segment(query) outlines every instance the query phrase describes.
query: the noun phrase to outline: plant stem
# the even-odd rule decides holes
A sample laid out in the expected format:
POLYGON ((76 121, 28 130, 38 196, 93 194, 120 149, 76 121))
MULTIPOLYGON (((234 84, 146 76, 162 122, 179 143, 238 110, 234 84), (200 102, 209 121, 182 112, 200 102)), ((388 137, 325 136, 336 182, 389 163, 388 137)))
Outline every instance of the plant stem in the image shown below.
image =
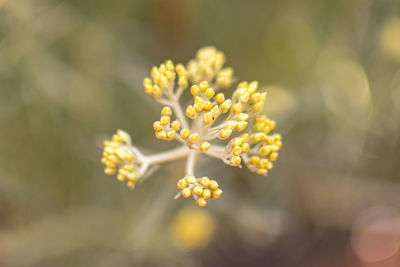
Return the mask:
POLYGON ((150 165, 171 161, 178 159, 183 158, 188 156, 190 152, 189 148, 186 146, 181 146, 181 147, 171 150, 164 152, 163 152, 148 156, 145 156, 145 161, 150 165))
POLYGON ((186 174, 194 175, 194 170, 195 162, 197 154, 195 150, 191 150, 189 153, 186 165, 186 174))
POLYGON ((179 103, 177 99, 174 99, 176 100, 170 103, 170 104, 175 113, 176 116, 181 123, 183 127, 189 129, 189 126, 184 114, 179 103))

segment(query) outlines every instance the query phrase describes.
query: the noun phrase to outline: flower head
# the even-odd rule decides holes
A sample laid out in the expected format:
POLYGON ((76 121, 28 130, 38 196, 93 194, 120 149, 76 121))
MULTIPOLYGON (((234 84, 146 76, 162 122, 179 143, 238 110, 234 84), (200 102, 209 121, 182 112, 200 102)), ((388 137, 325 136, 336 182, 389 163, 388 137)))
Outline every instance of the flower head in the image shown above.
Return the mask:
POLYGON ((121 130, 118 130, 117 133, 112 136, 112 140, 108 140, 104 141, 104 145, 103 156, 101 161, 105 166, 104 173, 110 175, 117 174, 117 179, 122 182, 125 181, 128 187, 133 188, 138 178, 138 173, 139 167, 136 159, 130 148, 131 142, 130 136, 125 132, 121 130))
POLYGON ((186 157, 188 158, 186 166, 186 176, 178 181, 177 185, 179 192, 176 197, 193 198, 198 206, 205 207, 209 198, 217 199, 223 193, 216 181, 210 179, 206 176, 198 178, 194 175, 196 157, 201 154, 218 159, 228 165, 240 167, 244 165, 251 171, 261 175, 267 175, 277 157, 282 144, 281 135, 273 133, 276 123, 265 115, 258 115, 262 112, 268 93, 259 90, 258 81, 238 83, 231 97, 225 95, 221 90, 232 86, 234 81, 232 68, 224 67, 225 61, 225 55, 213 47, 204 47, 197 52, 195 59, 189 61, 187 65, 179 64, 175 65, 170 59, 160 65, 153 67, 150 77, 144 79, 143 84, 146 93, 163 106, 161 110, 160 118, 153 123, 153 128, 158 139, 169 141, 179 141, 182 145, 178 149, 148 156, 143 155, 136 147, 132 146, 130 138, 128 134, 120 130, 113 136, 111 141, 106 141, 104 149, 102 161, 105 166, 105 174, 116 174, 119 181, 127 181, 127 185, 132 188, 138 178, 148 175, 154 170, 149 166, 186 157), (180 101, 180 97, 186 92, 191 95, 190 103, 183 105, 180 101))
POLYGON ((200 49, 196 54, 196 58, 190 61, 187 66, 189 80, 195 84, 204 81, 211 81, 215 78, 215 84, 223 88, 230 87, 233 81, 232 79, 233 71, 230 67, 223 68, 225 61, 225 56, 223 52, 219 51, 214 47, 209 46, 200 49))
POLYGON ((206 206, 208 198, 218 199, 221 195, 222 191, 219 187, 218 183, 214 180, 210 179, 206 176, 200 178, 196 178, 196 177, 192 175, 188 175, 178 181, 177 186, 180 191, 176 197, 177 199, 181 194, 184 198, 188 198, 191 196, 196 200, 196 204, 201 207, 206 206))

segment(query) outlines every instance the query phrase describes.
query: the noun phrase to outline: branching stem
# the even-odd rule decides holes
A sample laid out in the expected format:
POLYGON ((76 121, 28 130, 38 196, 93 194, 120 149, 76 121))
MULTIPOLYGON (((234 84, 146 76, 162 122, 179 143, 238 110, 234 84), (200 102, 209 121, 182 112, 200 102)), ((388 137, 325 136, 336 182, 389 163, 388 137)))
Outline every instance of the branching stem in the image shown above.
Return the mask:
POLYGON ((197 154, 195 150, 191 150, 189 153, 186 165, 186 174, 194 175, 194 168, 197 154))
POLYGON ((145 156, 145 161, 150 165, 152 165, 176 160, 177 159, 183 158, 188 156, 190 152, 189 148, 186 146, 181 146, 181 147, 171 150, 164 152, 163 152, 148 156, 145 156))

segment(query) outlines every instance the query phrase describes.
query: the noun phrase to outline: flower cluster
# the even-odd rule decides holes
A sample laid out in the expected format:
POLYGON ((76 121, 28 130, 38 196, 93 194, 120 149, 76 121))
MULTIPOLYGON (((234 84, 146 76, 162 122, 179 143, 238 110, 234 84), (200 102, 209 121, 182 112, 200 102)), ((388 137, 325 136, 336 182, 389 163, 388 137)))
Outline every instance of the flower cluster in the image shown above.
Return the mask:
POLYGON ((269 119, 264 115, 254 117, 253 132, 250 137, 250 143, 254 146, 251 151, 250 155, 251 155, 247 163, 247 167, 252 171, 258 174, 263 175, 267 174, 268 170, 272 169, 273 165, 272 161, 275 161, 278 157, 278 152, 282 146, 281 135, 279 134, 268 135, 275 127, 276 124, 275 121, 269 119))
POLYGON ((177 120, 171 121, 170 116, 171 118, 172 112, 172 111, 170 107, 164 107, 161 112, 161 116, 159 121, 155 121, 153 124, 153 129, 154 127, 156 137, 159 139, 167 140, 169 141, 174 140, 176 135, 176 131, 180 130, 181 126, 180 122, 177 120))
POLYGON ((215 180, 211 180, 207 177, 197 178, 192 175, 187 175, 187 176, 179 180, 177 184, 178 189, 181 190, 176 197, 179 197, 181 194, 185 199, 191 196, 196 200, 196 204, 201 207, 205 207, 207 203, 206 199, 209 198, 217 199, 221 196, 222 192, 218 184, 215 180))
POLYGON ((109 140, 104 141, 104 145, 103 156, 101 161, 105 166, 104 172, 109 175, 117 173, 117 179, 120 181, 126 181, 128 187, 133 188, 137 179, 137 173, 138 167, 135 162, 135 158, 133 154, 130 150, 131 142, 129 134, 121 130, 118 130, 117 133, 112 136, 112 140, 108 141, 109 140))
POLYGON ((114 135, 111 142, 106 142, 102 161, 106 166, 105 170, 106 174, 113 174, 118 171, 117 179, 126 181, 131 188, 137 180, 151 172, 148 166, 187 157, 186 176, 178 181, 179 196, 186 198, 193 196, 198 206, 205 207, 208 198, 218 199, 222 193, 217 182, 206 177, 198 178, 194 177, 197 156, 203 154, 220 160, 228 165, 241 167, 245 165, 251 171, 261 175, 267 175, 277 157, 282 144, 281 135, 272 133, 276 125, 275 121, 271 120, 264 115, 258 115, 262 110, 268 94, 259 90, 258 82, 242 82, 237 85, 231 98, 227 97, 221 90, 232 86, 234 81, 232 68, 224 67, 225 61, 225 55, 213 47, 205 47, 198 51, 195 58, 186 65, 180 64, 175 65, 169 59, 159 66, 152 69, 150 78, 145 78, 143 84, 146 93, 163 106, 160 119, 153 123, 153 128, 158 139, 170 141, 175 140, 182 144, 174 150, 148 156, 143 155, 138 149, 131 145, 129 135, 121 131, 114 135), (186 91, 190 92, 192 101, 186 107, 180 103, 180 98, 186 91))
POLYGON ((233 81, 232 77, 233 75, 233 69, 229 67, 223 68, 225 61, 225 56, 223 52, 219 51, 214 47, 204 47, 197 52, 195 59, 189 61, 187 67, 188 79, 195 84, 199 83, 202 81, 211 81, 215 79, 215 84, 222 88, 226 88, 230 87, 233 81))

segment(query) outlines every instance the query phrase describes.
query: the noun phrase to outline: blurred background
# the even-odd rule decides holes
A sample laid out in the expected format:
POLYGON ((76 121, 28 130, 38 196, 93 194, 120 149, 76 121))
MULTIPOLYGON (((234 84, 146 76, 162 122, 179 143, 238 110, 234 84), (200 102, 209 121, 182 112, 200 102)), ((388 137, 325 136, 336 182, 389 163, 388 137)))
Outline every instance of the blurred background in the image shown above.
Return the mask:
POLYGON ((199 0, 0 0, 0 266, 320 266, 399 266, 400 226, 400 0, 285 0, 281 1, 199 0), (201 174, 216 178, 224 191, 222 198, 202 208, 196 207, 192 200, 174 200, 177 179, 183 176, 184 162, 168 164, 132 192, 113 177, 106 176, 100 163, 103 140, 119 129, 125 129, 146 154, 170 148, 173 144, 155 139, 151 123, 159 117, 160 107, 144 94, 142 79, 149 74, 152 66, 169 58, 186 64, 199 47, 213 45, 226 54, 228 66, 233 66, 237 80, 257 80, 269 93, 264 112, 276 121, 284 143, 279 159, 268 177, 257 176, 245 169, 233 168, 215 160, 201 161, 197 168, 201 174))

